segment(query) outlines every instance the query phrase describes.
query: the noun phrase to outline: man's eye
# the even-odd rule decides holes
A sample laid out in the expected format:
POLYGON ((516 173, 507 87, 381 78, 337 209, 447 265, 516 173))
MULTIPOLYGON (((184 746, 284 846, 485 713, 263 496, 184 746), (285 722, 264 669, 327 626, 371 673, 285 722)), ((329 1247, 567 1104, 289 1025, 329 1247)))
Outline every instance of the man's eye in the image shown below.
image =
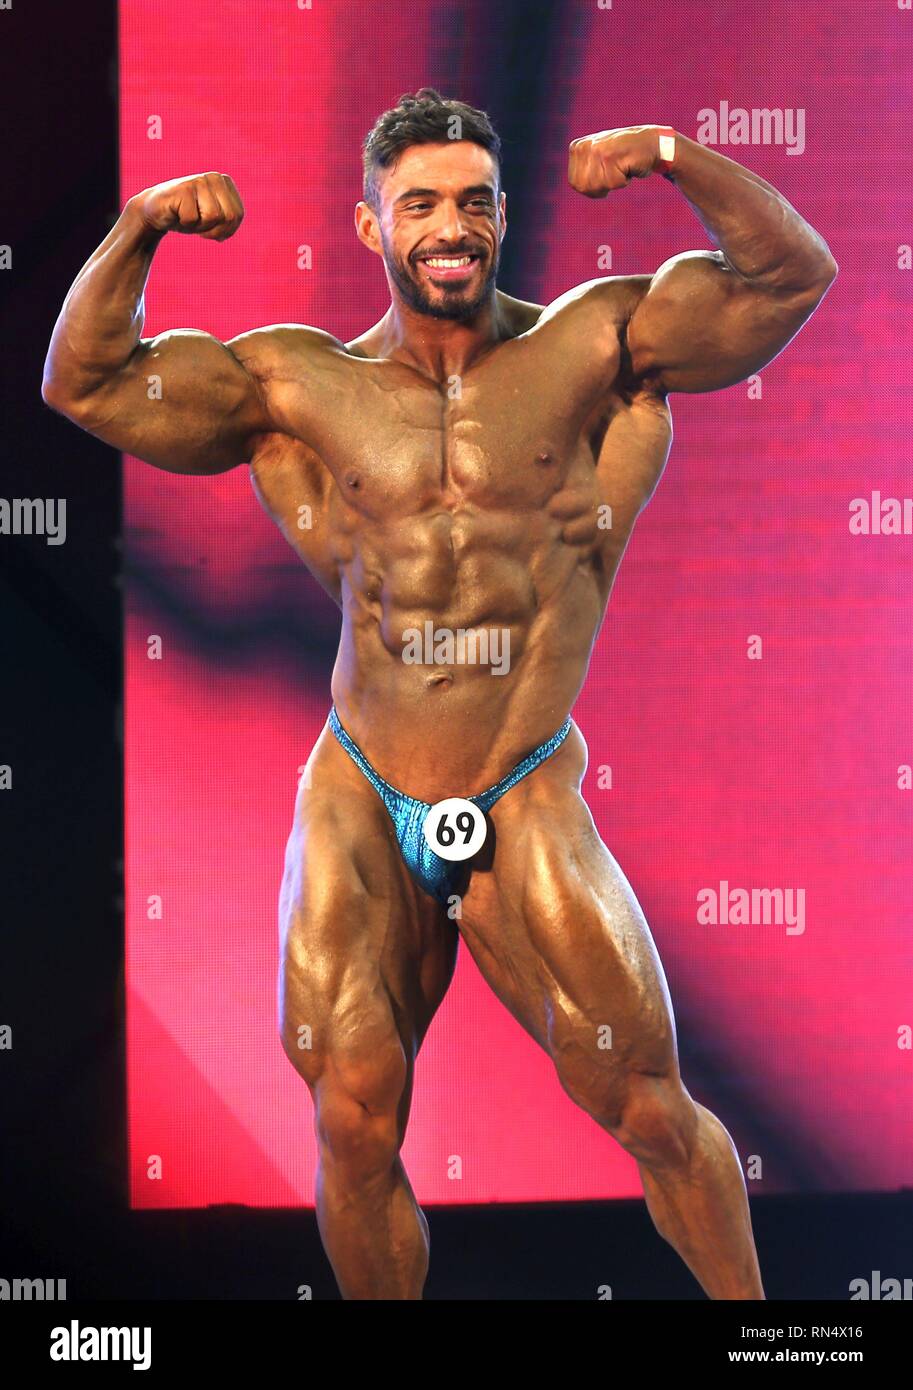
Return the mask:
POLYGON ((427 203, 416 203, 408 205, 408 211, 420 211, 425 210, 431 205, 427 203))

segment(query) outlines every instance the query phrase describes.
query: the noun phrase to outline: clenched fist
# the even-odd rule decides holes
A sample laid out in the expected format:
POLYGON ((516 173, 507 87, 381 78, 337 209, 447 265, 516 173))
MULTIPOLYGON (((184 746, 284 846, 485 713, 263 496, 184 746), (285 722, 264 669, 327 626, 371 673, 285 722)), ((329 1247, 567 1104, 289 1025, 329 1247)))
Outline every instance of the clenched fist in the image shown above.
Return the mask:
POLYGON ((593 198, 605 197, 610 191, 625 187, 632 178, 645 178, 658 168, 667 168, 660 161, 660 136, 668 133, 668 126, 642 125, 605 131, 574 140, 570 143, 568 176, 571 184, 578 192, 593 198))
POLYGON ((237 188, 230 176, 215 171, 168 181, 146 189, 129 200, 149 228, 160 233, 171 231, 196 235, 218 241, 226 240, 235 233, 243 220, 244 210, 237 188))

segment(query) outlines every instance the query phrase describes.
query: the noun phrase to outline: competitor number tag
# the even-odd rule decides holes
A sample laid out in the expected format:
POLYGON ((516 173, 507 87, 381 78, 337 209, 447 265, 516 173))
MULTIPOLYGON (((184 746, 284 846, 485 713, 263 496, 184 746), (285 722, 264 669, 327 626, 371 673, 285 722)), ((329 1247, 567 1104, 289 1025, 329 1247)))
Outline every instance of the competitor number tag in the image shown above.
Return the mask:
POLYGON ((486 839, 487 825, 484 814, 472 801, 458 797, 443 799, 431 807, 424 820, 422 827, 424 836, 431 849, 442 859, 456 862, 469 859, 480 850, 486 839))

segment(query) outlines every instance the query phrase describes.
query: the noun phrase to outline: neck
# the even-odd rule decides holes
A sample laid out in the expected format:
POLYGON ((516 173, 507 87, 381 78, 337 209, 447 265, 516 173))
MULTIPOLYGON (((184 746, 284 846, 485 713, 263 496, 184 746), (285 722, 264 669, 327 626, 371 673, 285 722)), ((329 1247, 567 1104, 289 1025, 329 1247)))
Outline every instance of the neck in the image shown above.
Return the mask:
POLYGON ((495 343, 510 335, 499 291, 494 291, 472 318, 461 320, 438 318, 415 310, 395 292, 389 309, 377 326, 382 346, 381 355, 404 362, 437 381, 462 374, 495 343))

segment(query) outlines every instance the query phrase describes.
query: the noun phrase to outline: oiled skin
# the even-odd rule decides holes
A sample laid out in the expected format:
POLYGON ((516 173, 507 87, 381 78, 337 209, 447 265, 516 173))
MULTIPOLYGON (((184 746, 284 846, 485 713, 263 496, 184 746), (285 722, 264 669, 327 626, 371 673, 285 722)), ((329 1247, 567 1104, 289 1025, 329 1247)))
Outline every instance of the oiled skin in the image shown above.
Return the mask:
MULTIPOLYGON (((137 196, 73 284, 52 339, 42 392, 50 405, 111 444, 172 472, 214 473, 249 461, 254 488, 276 523, 342 610, 342 632, 331 692, 343 723, 381 776, 425 802, 484 791, 559 727, 574 704, 631 529, 662 474, 672 436, 668 392, 716 390, 758 371, 788 343, 824 295, 837 270, 822 240, 767 183, 717 153, 679 136, 676 182, 723 251, 674 258, 655 274, 589 282, 544 309, 496 292, 473 320, 443 324, 410 310, 390 278, 391 308, 378 325, 347 346, 318 329, 275 325, 223 343, 187 330, 142 340, 143 290, 158 240, 171 229, 220 239, 234 233, 244 213, 231 179, 214 173, 171 182, 137 196), (403 633, 431 621, 437 628, 510 630, 510 671, 498 675, 485 665, 414 665, 402 661, 403 633), (150 406, 145 383, 153 371, 164 384, 159 404, 150 406)), ((421 891, 405 870, 384 804, 327 728, 316 742, 297 796, 280 897, 282 1045, 315 1099, 318 1224, 344 1297, 420 1299, 428 1264, 428 1230, 400 1160, 418 1049, 451 978, 459 934, 499 998, 549 1055, 565 1090, 636 1158, 652 1220, 712 1298, 763 1299, 741 1166, 724 1126, 688 1094, 679 1073, 671 1000, 650 932, 626 878, 599 836, 580 790, 587 750, 576 724, 563 746, 492 807, 488 841, 447 910, 421 891)), ((490 262, 505 231, 505 205, 489 155, 473 142, 410 147, 385 181, 381 211, 357 206, 358 237, 380 256, 382 231, 401 254, 476 251, 490 262), (412 183, 434 195, 413 201, 412 183)), ((577 191, 598 197, 655 168, 656 127, 633 127, 572 142, 569 175, 577 191)))
POLYGON ((233 341, 233 351, 267 388, 270 408, 290 432, 258 437, 250 471, 261 500, 296 550, 343 609, 342 635, 331 690, 343 724, 383 777, 428 802, 483 791, 562 724, 579 692, 617 568, 637 515, 663 471, 671 439, 671 416, 664 396, 640 387, 625 392, 618 378, 623 327, 639 287, 620 281, 599 285, 548 313, 499 295, 507 338, 463 375, 459 399, 405 364, 373 359, 370 334, 346 350, 312 330, 291 328, 233 341), (429 621, 445 629, 508 629, 510 669, 503 675, 482 664, 419 665, 403 662, 404 633, 429 621), (280 355, 290 380, 276 380, 271 361, 280 355), (312 506, 311 528, 297 526, 301 505, 312 506), (616 301, 617 330, 606 312, 606 302, 616 301))
MULTIPOLYGON (((581 686, 615 574, 639 511, 659 481, 672 437, 666 395, 623 377, 624 328, 645 283, 637 278, 594 285, 547 314, 499 295, 505 338, 462 377, 460 399, 401 363, 373 360, 370 333, 346 351, 309 329, 251 336, 231 347, 266 390, 270 411, 289 432, 259 437, 251 469, 256 489, 284 533, 343 608, 343 629, 331 690, 342 721, 378 772, 399 789, 428 801, 485 790, 563 723, 581 686), (432 619, 437 627, 510 627, 510 672, 495 676, 484 666, 429 667, 402 663, 402 632, 432 619), (313 507, 311 528, 296 527, 302 503, 313 507)), ((713 1116, 687 1099, 678 1071, 671 1002, 649 929, 622 871, 601 841, 579 788, 587 760, 577 724, 561 749, 492 808, 490 840, 460 899, 456 922, 410 880, 380 799, 326 729, 318 740, 297 803, 281 898, 283 1039, 289 1056, 315 1094, 319 1147, 318 1218, 341 1288, 348 1297, 418 1297, 427 1267, 427 1231, 400 1160, 417 1049, 452 976, 458 930, 498 997, 554 1059, 564 1088, 639 1159, 653 1217, 716 1296, 761 1297, 744 1191, 730 1140, 713 1116), (685 1166, 718 1167, 720 1244, 709 1260, 693 1250, 656 1173, 685 1166), (302 1026, 314 1029, 311 1051, 298 1046, 302 1026), (598 1046, 607 1023, 613 1031, 613 1051, 598 1046)), ((699 1200, 691 1200, 694 1225, 711 1226, 699 1200)))

